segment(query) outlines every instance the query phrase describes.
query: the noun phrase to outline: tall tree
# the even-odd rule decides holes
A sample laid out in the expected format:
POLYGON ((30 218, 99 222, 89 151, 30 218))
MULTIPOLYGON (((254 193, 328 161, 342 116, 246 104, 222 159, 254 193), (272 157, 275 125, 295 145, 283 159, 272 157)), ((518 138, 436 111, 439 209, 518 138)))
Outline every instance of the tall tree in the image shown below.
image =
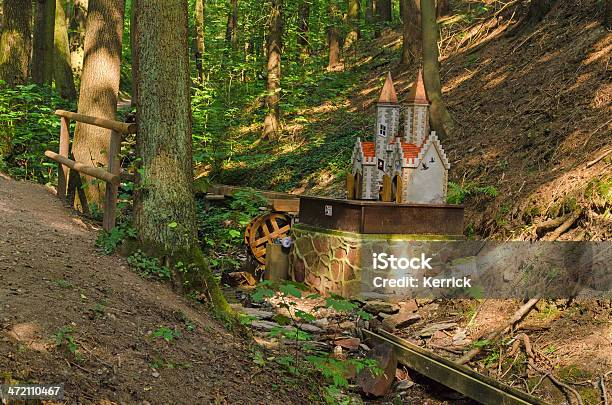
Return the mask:
POLYGON ((510 36, 516 35, 526 28, 532 27, 544 19, 544 18, 553 8, 558 2, 558 0, 532 0, 529 4, 529 8, 524 18, 517 24, 512 29, 509 33, 510 36))
MULTIPOLYGON (((120 78, 120 68, 122 44, 124 9, 124 0, 90 0, 88 9, 85 42, 85 53, 78 105, 78 113, 105 119, 115 119, 120 78)), ((107 152, 110 139, 110 131, 105 129, 85 124, 77 123, 75 130, 73 152, 76 160, 92 166, 106 166, 108 162, 107 152)), ((100 208, 105 185, 87 176, 86 181, 86 192, 89 202, 97 204, 100 208)))
POLYGON ((278 139, 280 132, 280 109, 279 105, 281 88, 281 62, 282 40, 282 0, 271 0, 270 22, 267 46, 267 55, 268 59, 267 66, 267 93, 266 102, 267 114, 264 121, 263 135, 264 139, 278 139))
POLYGON ((376 13, 379 21, 390 22, 392 21, 393 13, 392 0, 377 0, 376 5, 376 13))
POLYGON ((333 70, 339 64, 340 58, 340 38, 337 26, 339 18, 338 19, 339 10, 336 4, 335 0, 328 0, 328 15, 327 38, 327 42, 329 51, 328 56, 328 63, 327 70, 333 70))
POLYGON ((55 15, 54 44, 54 77, 57 89, 62 97, 72 100, 76 99, 76 92, 71 64, 68 37, 66 10, 67 3, 66 0, 56 0, 55 15))
POLYGON ((416 61, 420 59, 422 46, 421 21, 420 0, 400 0, 401 4, 403 35, 403 42, 401 63, 407 65, 412 61, 416 61))
POLYGON ((344 47, 346 49, 350 48, 357 40, 360 34, 359 28, 361 11, 361 7, 360 0, 348 0, 348 9, 347 16, 351 29, 345 38, 344 47))
POLYGON ((437 17, 440 18, 446 16, 450 13, 450 9, 449 0, 436 0, 436 9, 437 17))
POLYGON ((31 66, 32 79, 35 83, 42 84, 49 84, 53 78, 54 31, 55 10, 56 4, 56 0, 37 0, 35 3, 35 11, 33 41, 32 68, 31 66))
POLYGON ((29 75, 29 68, 32 46, 31 32, 32 12, 32 5, 31 1, 14 0, 3 0, 3 12, 2 31, 0 37, 0 80, 5 81, 8 85, 12 86, 26 83, 29 75))
POLYGON ((205 48, 205 0, 195 0, 195 12, 196 34, 196 44, 195 59, 198 76, 201 83, 203 80, 203 60, 205 48))
POLYGON ((452 130, 452 118, 446 108, 442 100, 441 84, 439 68, 438 53, 438 47, 437 43, 439 33, 436 18, 436 10, 434 0, 421 0, 422 46, 424 79, 427 95, 431 103, 431 112, 430 119, 432 129, 438 132, 442 136, 448 135, 452 130))
POLYGON ((188 41, 188 0, 147 0, 138 2, 136 41, 139 45, 137 85, 139 96, 137 103, 137 120, 139 131, 137 139, 137 153, 141 160, 138 181, 139 187, 135 196, 134 223, 141 244, 162 258, 174 268, 175 280, 188 289, 205 287, 213 305, 218 309, 229 312, 229 308, 210 270, 207 266, 198 247, 193 182, 190 85, 188 41))
POLYGON ((230 10, 228 14, 227 26, 226 29, 226 40, 231 46, 232 50, 236 50, 238 41, 237 31, 238 19, 238 0, 230 0, 230 10))
POLYGON ((366 0, 365 17, 366 24, 367 23, 371 23, 375 22, 376 8, 376 0, 366 0))
POLYGON ((301 2, 298 11, 298 16, 299 20, 298 25, 298 29, 297 44, 300 49, 300 53, 303 57, 307 57, 310 53, 309 31, 310 27, 309 21, 310 19, 310 0, 301 0, 301 2))
POLYGON ((131 92, 131 102, 130 100, 131 107, 135 107, 138 96, 138 90, 136 84, 137 80, 138 68, 138 44, 136 40, 137 24, 136 13, 136 9, 138 6, 138 0, 131 0, 130 21, 130 38, 131 60, 131 77, 132 81, 131 92))
POLYGON ((604 26, 608 29, 612 29, 612 0, 606 0, 606 3, 604 15, 604 26))
POLYGON ((86 24, 88 5, 88 0, 72 0, 72 11, 70 14, 69 35, 71 58, 71 65, 76 75, 80 78, 83 66, 86 24))

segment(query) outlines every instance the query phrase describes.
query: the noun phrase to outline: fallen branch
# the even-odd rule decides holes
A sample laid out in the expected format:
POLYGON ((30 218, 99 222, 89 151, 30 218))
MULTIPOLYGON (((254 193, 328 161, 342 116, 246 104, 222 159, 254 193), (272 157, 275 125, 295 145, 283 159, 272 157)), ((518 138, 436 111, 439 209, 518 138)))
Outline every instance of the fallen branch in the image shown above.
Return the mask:
POLYGON ((603 159, 612 152, 612 148, 605 151, 597 157, 594 159, 588 162, 587 161, 586 167, 588 168, 594 165, 603 159))
POLYGON ((582 213, 582 209, 577 209, 554 231, 542 239, 545 240, 552 241, 557 239, 570 228, 579 217, 582 213))
POLYGON ((608 371, 607 373, 603 374, 600 378, 599 384, 601 391, 601 396, 603 404, 604 405, 609 405, 608 399, 607 396, 607 391, 605 383, 605 381, 608 375, 612 373, 612 371, 608 371))
POLYGON ((550 381, 562 391, 567 400, 570 405, 584 405, 582 398, 578 392, 573 388, 566 384, 560 381, 555 378, 551 371, 547 372, 536 367, 530 364, 528 365, 534 369, 534 370, 539 372, 543 374, 550 379, 550 381), (575 401, 572 396, 567 393, 572 393, 575 398, 575 401))
POLYGON ((536 226, 536 234, 540 237, 544 236, 547 233, 553 230, 561 225, 565 222, 568 217, 566 216, 564 217, 560 217, 546 220, 542 222, 536 226))
MULTIPOLYGON (((537 303, 540 299, 542 295, 537 295, 531 299, 520 308, 515 313, 507 322, 497 329, 489 333, 484 339, 487 340, 492 340, 496 338, 507 330, 513 327, 517 323, 521 321, 531 310, 537 303)), ((458 364, 465 364, 469 362, 482 351, 482 347, 475 347, 459 359, 457 361, 458 364)))

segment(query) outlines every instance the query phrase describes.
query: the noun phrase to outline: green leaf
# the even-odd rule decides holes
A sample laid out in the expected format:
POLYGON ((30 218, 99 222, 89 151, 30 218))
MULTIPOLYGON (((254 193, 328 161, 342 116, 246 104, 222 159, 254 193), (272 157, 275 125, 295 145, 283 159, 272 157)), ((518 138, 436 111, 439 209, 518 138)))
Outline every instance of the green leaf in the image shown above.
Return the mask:
POLYGON ((172 222, 168 224, 168 227, 171 228, 176 228, 178 226, 177 222, 172 222))

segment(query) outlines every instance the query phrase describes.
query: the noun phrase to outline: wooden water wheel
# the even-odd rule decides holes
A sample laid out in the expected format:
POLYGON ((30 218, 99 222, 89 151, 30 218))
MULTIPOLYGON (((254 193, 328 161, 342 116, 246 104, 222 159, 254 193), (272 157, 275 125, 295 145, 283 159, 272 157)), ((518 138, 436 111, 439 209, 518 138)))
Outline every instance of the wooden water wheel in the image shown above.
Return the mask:
POLYGON ((274 212, 258 216, 248 224, 245 233, 245 241, 256 260, 261 264, 265 264, 266 244, 273 243, 276 239, 286 237, 291 225, 291 218, 286 214, 278 212, 274 212))

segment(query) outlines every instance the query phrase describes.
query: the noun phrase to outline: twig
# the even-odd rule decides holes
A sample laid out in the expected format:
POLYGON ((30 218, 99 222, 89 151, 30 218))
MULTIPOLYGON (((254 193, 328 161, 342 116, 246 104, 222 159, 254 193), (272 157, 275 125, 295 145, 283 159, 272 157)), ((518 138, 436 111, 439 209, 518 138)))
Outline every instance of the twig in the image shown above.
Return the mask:
POLYGON ((553 384, 560 388, 563 393, 568 401, 569 404, 577 403, 579 405, 584 405, 582 398, 578 392, 573 388, 566 384, 560 381, 555 378, 551 371, 546 372, 546 371, 541 370, 534 366, 530 364, 529 366, 533 368, 534 370, 539 372, 543 374, 550 379, 553 384), (568 392, 572 393, 575 397, 576 401, 573 401, 571 396, 567 394, 568 392))
POLYGON ((583 144, 585 147, 590 140, 593 135, 602 128, 612 122, 612 119, 611 119, 599 126, 589 134, 586 138, 584 143, 583 144))
POLYGON ((601 396, 603 404, 604 405, 609 405, 608 399, 607 396, 607 390, 605 385, 605 381, 608 375, 612 373, 612 371, 608 371, 608 372, 604 374, 600 377, 599 386, 601 390, 601 396))
MULTIPOLYGON (((505 332, 507 330, 520 321, 526 316, 537 303, 542 296, 538 294, 533 298, 531 299, 520 308, 515 313, 506 323, 499 328, 493 331, 486 335, 485 340, 490 340, 494 339, 505 332)), ((465 364, 472 360, 475 356, 479 354, 483 347, 475 347, 458 360, 457 361, 458 364, 465 364)))

